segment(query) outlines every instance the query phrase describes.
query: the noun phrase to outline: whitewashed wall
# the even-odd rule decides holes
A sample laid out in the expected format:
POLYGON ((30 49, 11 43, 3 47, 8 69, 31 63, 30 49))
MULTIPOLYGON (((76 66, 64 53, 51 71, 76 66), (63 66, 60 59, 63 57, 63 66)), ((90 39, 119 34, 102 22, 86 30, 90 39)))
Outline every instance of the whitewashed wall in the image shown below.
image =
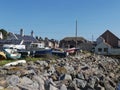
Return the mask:
POLYGON ((103 42, 99 44, 95 47, 95 53, 100 54, 101 54, 105 55, 110 53, 111 49, 111 47, 105 43, 103 42), (104 48, 108 48, 108 52, 104 52, 104 48), (98 48, 101 48, 102 50, 100 53, 98 50, 98 48))
POLYGON ((115 50, 115 48, 111 48, 110 53, 112 55, 120 55, 120 49, 116 48, 115 50))

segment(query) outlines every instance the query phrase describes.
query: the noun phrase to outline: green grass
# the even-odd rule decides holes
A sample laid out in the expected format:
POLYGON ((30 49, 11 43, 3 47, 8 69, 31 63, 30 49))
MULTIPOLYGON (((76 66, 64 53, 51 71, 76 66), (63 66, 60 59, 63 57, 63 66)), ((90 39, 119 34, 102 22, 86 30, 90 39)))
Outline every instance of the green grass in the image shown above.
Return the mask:
POLYGON ((14 61, 15 60, 3 60, 1 61, 0 62, 0 66, 2 66, 6 64, 14 61))
MULTIPOLYGON (((44 60, 46 59, 42 58, 33 58, 27 57, 29 58, 25 58, 19 59, 20 60, 26 60, 27 62, 31 61, 44 60)), ((0 66, 2 66, 8 63, 12 62, 17 61, 17 60, 12 60, 8 59, 10 60, 7 59, 5 60, 0 61, 0 66)))
MULTIPOLYGON (((35 58, 36 57, 29 57, 18 59, 21 60, 26 60, 27 62, 31 61, 35 62, 33 61, 42 60, 50 60, 58 58, 57 56, 51 56, 47 55, 47 56, 35 58)), ((5 60, 1 60, 0 62, 0 66, 2 66, 8 63, 13 62, 18 60, 13 60, 7 59, 5 60)))
POLYGON ((29 57, 25 58, 24 59, 24 60, 29 61, 34 61, 41 60, 45 60, 45 58, 41 57, 41 58, 29 57))

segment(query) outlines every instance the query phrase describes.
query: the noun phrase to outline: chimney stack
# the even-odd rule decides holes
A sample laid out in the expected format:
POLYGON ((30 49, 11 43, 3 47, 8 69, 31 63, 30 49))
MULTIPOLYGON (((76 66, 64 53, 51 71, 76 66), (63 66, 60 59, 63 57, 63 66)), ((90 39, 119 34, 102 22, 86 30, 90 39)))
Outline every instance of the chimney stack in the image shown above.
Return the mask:
POLYGON ((32 29, 31 34, 31 36, 34 36, 34 33, 32 29))
POLYGON ((24 32, 23 29, 20 29, 20 35, 23 36, 24 36, 24 32))

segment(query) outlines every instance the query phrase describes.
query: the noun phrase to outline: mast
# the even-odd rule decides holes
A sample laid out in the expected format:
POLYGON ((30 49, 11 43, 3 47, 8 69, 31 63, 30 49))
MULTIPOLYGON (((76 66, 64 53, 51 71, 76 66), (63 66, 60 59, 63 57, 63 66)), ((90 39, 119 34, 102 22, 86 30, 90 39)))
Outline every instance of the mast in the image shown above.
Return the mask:
POLYGON ((76 30, 75 34, 76 42, 75 40, 76 44, 76 49, 77 47, 77 19, 76 22, 76 30))

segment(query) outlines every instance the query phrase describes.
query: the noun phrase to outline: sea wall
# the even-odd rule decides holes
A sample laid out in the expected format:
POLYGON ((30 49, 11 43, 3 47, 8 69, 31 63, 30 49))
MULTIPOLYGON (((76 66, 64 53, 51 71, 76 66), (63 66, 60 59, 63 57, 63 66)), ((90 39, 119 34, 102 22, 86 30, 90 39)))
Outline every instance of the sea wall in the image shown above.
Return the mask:
POLYGON ((114 90, 117 88, 118 84, 120 81, 120 64, 119 60, 110 58, 111 57, 106 57, 104 56, 87 53, 79 53, 78 55, 74 56, 69 56, 65 58, 55 59, 50 59, 42 61, 38 60, 34 62, 30 61, 26 63, 20 63, 16 65, 5 66, 1 66, 0 69, 0 90, 114 90))

